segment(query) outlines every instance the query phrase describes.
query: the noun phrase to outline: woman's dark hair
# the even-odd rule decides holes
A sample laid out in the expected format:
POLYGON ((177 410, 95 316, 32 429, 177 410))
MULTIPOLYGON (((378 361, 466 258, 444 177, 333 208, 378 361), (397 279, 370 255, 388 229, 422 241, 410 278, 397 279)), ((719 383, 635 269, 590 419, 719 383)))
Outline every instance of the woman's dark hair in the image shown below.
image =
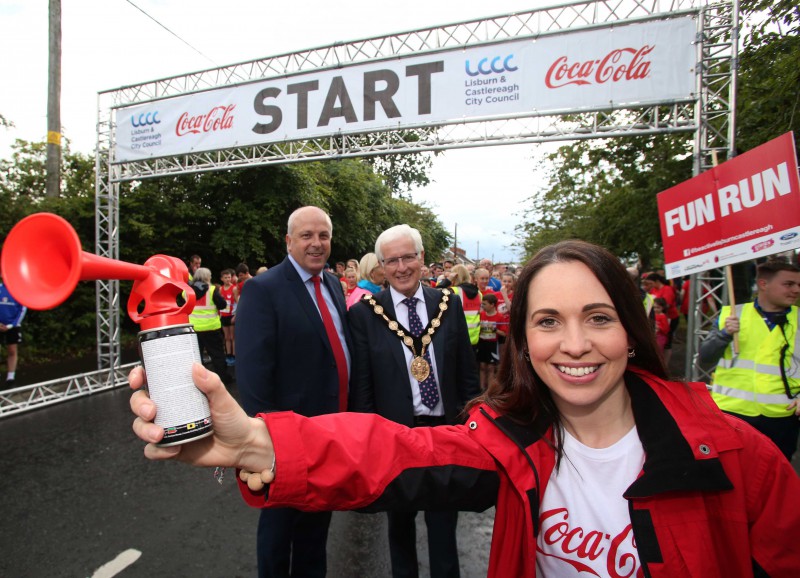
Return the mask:
POLYGON ((533 369, 527 354, 526 334, 528 298, 531 283, 541 270, 553 263, 580 262, 589 268, 608 293, 636 353, 627 363, 640 367, 661 378, 667 378, 666 370, 659 354, 653 330, 645 311, 639 291, 619 260, 604 248, 580 240, 568 240, 543 248, 527 263, 519 275, 511 307, 509 330, 497 376, 477 402, 484 402, 496 410, 521 424, 545 428, 560 423, 559 415, 548 388, 533 369))

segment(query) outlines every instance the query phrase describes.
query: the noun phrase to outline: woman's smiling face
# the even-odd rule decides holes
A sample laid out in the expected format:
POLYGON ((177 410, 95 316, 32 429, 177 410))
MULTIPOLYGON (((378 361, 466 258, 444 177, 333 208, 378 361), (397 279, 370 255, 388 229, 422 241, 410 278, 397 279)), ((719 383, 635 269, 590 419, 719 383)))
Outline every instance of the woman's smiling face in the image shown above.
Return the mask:
POLYGON ((586 415, 601 407, 608 400, 624 393, 623 375, 627 366, 629 339, 611 299, 603 286, 586 265, 577 261, 555 263, 545 266, 531 281, 528 292, 526 318, 526 331, 527 347, 534 370, 547 386, 561 415, 586 415))

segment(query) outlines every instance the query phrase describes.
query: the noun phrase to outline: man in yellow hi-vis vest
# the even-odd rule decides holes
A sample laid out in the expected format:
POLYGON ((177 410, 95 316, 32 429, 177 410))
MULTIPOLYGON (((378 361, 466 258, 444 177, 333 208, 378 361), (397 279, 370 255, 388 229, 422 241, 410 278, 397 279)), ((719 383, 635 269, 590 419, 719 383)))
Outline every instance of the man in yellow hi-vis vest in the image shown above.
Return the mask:
POLYGON ((800 269, 785 261, 771 260, 757 266, 757 297, 754 302, 736 306, 734 311, 728 306, 722 308, 717 328, 709 333, 699 348, 700 361, 717 364, 712 384, 712 396, 721 410, 741 418, 772 439, 790 461, 797 448, 800 425, 800 339, 798 309, 794 304, 800 294, 800 269), (734 335, 738 335, 738 354, 733 351, 734 335))

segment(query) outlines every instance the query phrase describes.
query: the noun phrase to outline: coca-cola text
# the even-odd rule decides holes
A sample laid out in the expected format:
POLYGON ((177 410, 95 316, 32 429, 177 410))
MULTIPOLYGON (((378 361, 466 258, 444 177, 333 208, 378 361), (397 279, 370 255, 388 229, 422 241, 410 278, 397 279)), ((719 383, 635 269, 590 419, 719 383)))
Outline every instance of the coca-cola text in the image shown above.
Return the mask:
POLYGON ((631 551, 635 552, 635 542, 630 523, 616 537, 596 530, 585 530, 579 526, 571 527, 569 520, 569 511, 565 508, 557 508, 540 513, 541 536, 545 545, 549 547, 544 551, 540 551, 540 555, 548 555, 563 561, 579 571, 599 576, 606 575, 615 578, 643 578, 643 571, 636 556, 631 551), (597 564, 592 564, 599 558, 605 567, 605 573, 597 572, 597 564))
POLYGON ((545 83, 548 88, 558 88, 572 84, 581 85, 602 84, 608 82, 614 82, 644 79, 649 76, 651 61, 644 58, 654 50, 653 46, 645 45, 638 49, 630 48, 615 49, 601 59, 582 62, 577 62, 570 64, 566 56, 561 56, 551 65, 546 74, 545 83))
POLYGON ((191 116, 186 111, 180 116, 176 125, 176 135, 180 137, 189 134, 198 134, 202 132, 210 132, 230 129, 233 125, 234 116, 231 112, 235 109, 235 105, 229 105, 225 106, 217 106, 211 109, 208 113, 191 116))

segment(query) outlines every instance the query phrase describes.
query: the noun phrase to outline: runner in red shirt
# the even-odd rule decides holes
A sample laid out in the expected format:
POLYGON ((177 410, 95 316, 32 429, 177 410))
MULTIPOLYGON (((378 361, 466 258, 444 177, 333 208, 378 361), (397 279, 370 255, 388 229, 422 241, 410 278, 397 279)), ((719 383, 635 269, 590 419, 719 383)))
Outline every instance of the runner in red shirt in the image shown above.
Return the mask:
POLYGON ((675 291, 666 278, 656 272, 651 272, 644 276, 642 283, 645 290, 649 292, 654 298, 663 298, 667 305, 665 313, 669 321, 669 332, 667 337, 667 341, 664 346, 664 359, 665 365, 669 366, 669 362, 671 357, 671 350, 675 332, 679 324, 680 316, 677 306, 677 299, 675 291))
POLYGON ((225 300, 227 304, 226 308, 220 311, 220 318, 223 330, 226 361, 227 365, 232 366, 235 362, 234 321, 236 298, 236 285, 233 283, 234 269, 224 269, 221 273, 221 280, 222 284, 218 289, 219 293, 225 300))

